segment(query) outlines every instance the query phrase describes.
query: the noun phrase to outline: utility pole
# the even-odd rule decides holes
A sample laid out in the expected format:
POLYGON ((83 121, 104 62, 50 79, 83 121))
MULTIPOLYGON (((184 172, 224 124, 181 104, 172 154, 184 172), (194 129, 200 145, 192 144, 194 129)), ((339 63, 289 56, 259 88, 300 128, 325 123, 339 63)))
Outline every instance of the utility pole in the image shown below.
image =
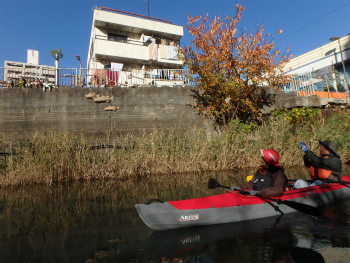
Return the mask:
POLYGON ((56 70, 55 75, 55 85, 57 88, 60 84, 59 77, 60 79, 59 68, 59 59, 63 57, 63 55, 60 47, 59 50, 55 49, 56 50, 50 50, 50 53, 55 60, 55 66, 56 70))
POLYGON ((349 85, 347 79, 347 74, 343 58, 342 51, 340 43, 340 37, 332 37, 331 36, 330 41, 333 41, 338 40, 338 43, 340 52, 341 60, 343 68, 344 74, 344 83, 345 89, 347 100, 348 103, 350 98, 349 85))

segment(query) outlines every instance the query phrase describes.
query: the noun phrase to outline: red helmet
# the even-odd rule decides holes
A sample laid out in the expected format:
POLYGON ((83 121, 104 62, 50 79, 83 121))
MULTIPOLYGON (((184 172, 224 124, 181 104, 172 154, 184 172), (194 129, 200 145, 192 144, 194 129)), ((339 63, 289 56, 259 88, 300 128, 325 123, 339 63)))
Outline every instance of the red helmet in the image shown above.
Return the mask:
POLYGON ((260 149, 261 154, 265 161, 270 164, 274 166, 280 166, 279 159, 279 154, 273 149, 268 149, 266 150, 260 149))

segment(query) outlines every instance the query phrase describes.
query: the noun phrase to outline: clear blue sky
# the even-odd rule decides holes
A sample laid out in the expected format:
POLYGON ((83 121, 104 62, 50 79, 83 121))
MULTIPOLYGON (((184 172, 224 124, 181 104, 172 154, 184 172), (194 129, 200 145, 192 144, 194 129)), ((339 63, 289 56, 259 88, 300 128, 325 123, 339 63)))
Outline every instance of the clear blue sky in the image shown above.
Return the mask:
MULTIPOLYGON (((149 8, 150 16, 172 21, 173 23, 184 27, 184 35, 181 46, 190 44, 191 36, 186 28, 188 15, 204 15, 208 12, 211 17, 217 15, 223 18, 224 14, 232 16, 235 12, 234 6, 237 1, 246 8, 239 26, 242 30, 245 26, 249 32, 255 33, 257 24, 264 26, 265 33, 275 34, 280 28, 284 32, 275 39, 276 47, 283 51, 290 45, 290 53, 297 56, 327 43, 332 35, 342 37, 350 33, 350 0, 170 0, 149 0, 149 8)), ((86 67, 86 62, 94 7, 106 7, 144 15, 148 15, 148 5, 147 0, 0 0, 0 67, 4 66, 4 60, 27 62, 27 49, 34 49, 39 51, 39 64, 54 66, 54 60, 50 54, 50 50, 61 48, 64 55, 60 62, 60 67, 67 68, 71 67, 78 68, 79 64, 74 55, 81 55, 82 67, 86 67)))

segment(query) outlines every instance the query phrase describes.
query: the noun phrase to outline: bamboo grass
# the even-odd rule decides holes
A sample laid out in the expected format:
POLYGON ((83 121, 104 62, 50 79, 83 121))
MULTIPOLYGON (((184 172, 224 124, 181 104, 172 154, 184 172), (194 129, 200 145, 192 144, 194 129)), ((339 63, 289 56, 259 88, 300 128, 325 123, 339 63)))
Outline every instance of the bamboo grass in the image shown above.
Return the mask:
MULTIPOLYGON (((339 150, 343 163, 350 162, 350 115, 348 111, 333 114, 327 119, 315 120, 298 124, 292 124, 281 117, 271 118, 251 132, 243 132, 237 129, 215 132, 195 127, 188 129, 179 128, 145 131, 137 135, 133 133, 119 134, 108 131, 97 137, 54 130, 38 131, 33 135, 25 135, 25 137, 9 143, 10 151, 15 151, 20 154, 7 157, 1 164, 0 186, 20 186, 34 184, 46 184, 50 185, 55 182, 83 180, 96 180, 115 179, 124 181, 129 179, 136 180, 145 177, 174 174, 178 175, 194 172, 232 170, 236 169, 255 168, 260 164, 259 149, 275 148, 280 154, 280 162, 286 167, 303 165, 302 154, 298 144, 303 141, 308 144, 310 150, 318 153, 318 140, 330 139, 336 142, 341 146, 339 150), (110 144, 112 148, 90 149, 96 144, 110 144)), ((5 135, 0 135, 0 142, 10 141, 5 135)))

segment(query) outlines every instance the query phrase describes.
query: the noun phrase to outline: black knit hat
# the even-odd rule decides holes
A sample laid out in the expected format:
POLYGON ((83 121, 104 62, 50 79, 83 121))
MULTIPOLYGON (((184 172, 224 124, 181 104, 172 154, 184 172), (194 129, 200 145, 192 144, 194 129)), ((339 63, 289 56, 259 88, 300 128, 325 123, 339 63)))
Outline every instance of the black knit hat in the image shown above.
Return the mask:
POLYGON ((319 140, 319 143, 332 153, 338 157, 340 158, 340 156, 337 152, 338 148, 338 145, 335 143, 329 140, 327 140, 323 141, 319 140))

